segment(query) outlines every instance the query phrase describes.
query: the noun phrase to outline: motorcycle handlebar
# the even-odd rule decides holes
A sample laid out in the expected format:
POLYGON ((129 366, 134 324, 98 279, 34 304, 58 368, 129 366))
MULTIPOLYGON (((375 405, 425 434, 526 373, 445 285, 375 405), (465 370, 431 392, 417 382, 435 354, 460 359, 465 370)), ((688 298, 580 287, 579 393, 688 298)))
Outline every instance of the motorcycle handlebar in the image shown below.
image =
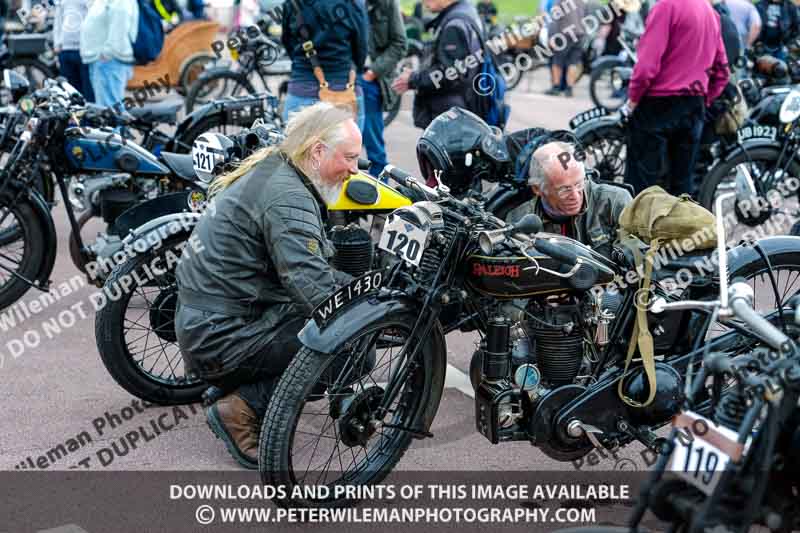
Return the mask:
POLYGON ((435 190, 423 184, 416 178, 412 175, 392 165, 386 165, 383 172, 399 183, 410 188, 415 188, 427 195, 436 198, 440 197, 439 193, 435 190))
POLYGON ((791 342, 788 337, 754 309, 746 298, 733 296, 729 303, 736 316, 746 323, 756 335, 767 343, 776 350, 780 351, 784 348, 786 344, 791 342))
POLYGON ((537 250, 551 257, 564 265, 571 267, 575 265, 578 261, 578 256, 573 251, 565 250, 557 245, 545 239, 536 239, 534 246, 537 250))

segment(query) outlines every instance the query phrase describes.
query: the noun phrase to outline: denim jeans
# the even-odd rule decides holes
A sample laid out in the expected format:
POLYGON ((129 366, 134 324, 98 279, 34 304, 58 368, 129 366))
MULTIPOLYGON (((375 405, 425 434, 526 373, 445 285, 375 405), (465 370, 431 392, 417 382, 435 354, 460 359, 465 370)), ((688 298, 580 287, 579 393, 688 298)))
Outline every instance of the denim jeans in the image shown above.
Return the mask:
POLYGON ((386 153, 384 137, 383 111, 381 89, 378 82, 368 82, 359 77, 358 82, 364 94, 365 112, 365 123, 362 129, 364 146, 366 150, 368 159, 372 162, 369 173, 377 177, 388 163, 386 153))
POLYGON ((105 61, 99 60, 89 65, 90 77, 92 86, 97 104, 103 106, 112 106, 123 101, 125 93, 125 89, 128 82, 133 76, 133 66, 114 59, 105 61))
POLYGON ((83 63, 81 59, 80 54, 77 50, 64 50, 59 53, 59 71, 75 89, 79 91, 87 102, 94 102, 94 93, 89 72, 89 66, 83 63))
MULTIPOLYGON (((289 118, 290 114, 298 111, 303 108, 314 104, 320 101, 318 97, 307 97, 297 96, 290 93, 286 95, 284 103, 283 115, 282 117, 285 123, 289 118)), ((356 121, 360 130, 364 130, 365 115, 364 108, 365 103, 363 96, 358 96, 357 99, 358 111, 356 121)))

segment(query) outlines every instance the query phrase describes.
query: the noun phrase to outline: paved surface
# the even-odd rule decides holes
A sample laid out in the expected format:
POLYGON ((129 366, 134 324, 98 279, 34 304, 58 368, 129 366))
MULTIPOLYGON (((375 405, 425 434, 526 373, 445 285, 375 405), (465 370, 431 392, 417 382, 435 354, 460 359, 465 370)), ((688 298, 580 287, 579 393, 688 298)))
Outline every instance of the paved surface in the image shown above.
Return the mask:
MULTIPOLYGON (((13 469, 29 460, 41 468, 64 469, 78 465, 98 469, 154 470, 231 469, 237 468, 219 440, 212 436, 198 407, 144 409, 111 379, 101 362, 95 345, 93 312, 89 297, 96 289, 85 286, 75 290, 65 288, 59 301, 7 331, 0 330, 0 351, 4 356, 0 370, 0 402, 3 412, 0 436, 0 469, 13 469), (155 433, 150 424, 163 415, 162 423, 173 428, 148 441, 139 439, 134 450, 124 444, 123 436, 144 426, 148 435, 155 433), (58 333, 51 325, 58 322, 60 313, 82 302, 87 317, 58 333), (30 330, 39 333, 40 343, 29 333, 29 345, 22 354, 9 354, 7 343, 30 330), (61 457, 47 453, 61 444, 67 452, 61 457)), ((552 461, 525 442, 493 446, 474 430, 474 403, 467 373, 476 336, 455 333, 447 337, 449 368, 446 391, 432 431, 436 438, 415 442, 397 468, 412 470, 573 470, 573 465, 552 461)), ((513 107, 510 130, 534 126, 566 128, 570 116, 591 107, 585 80, 573 99, 541 95, 547 84, 540 70, 530 84, 526 81, 510 96, 513 107)), ((416 172, 415 142, 421 132, 412 126, 410 106, 406 107, 386 132, 390 161, 399 166, 416 172)), ((69 258, 67 243, 69 233, 63 204, 54 211, 59 236, 58 257, 52 279, 56 286, 63 282, 80 280, 69 258)), ((617 458, 597 458, 582 468, 643 468, 638 445, 632 445, 617 458)), ((31 302, 39 294, 29 291, 24 301, 31 302)))

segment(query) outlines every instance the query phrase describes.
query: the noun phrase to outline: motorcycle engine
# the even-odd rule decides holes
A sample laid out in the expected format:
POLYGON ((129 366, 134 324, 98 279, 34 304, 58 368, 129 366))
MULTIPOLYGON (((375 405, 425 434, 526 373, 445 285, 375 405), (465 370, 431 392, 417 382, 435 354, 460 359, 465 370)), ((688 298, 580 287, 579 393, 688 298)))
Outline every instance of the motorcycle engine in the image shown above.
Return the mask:
POLYGON ((356 277, 365 273, 372 268, 373 244, 368 232, 356 224, 352 223, 346 226, 335 226, 331 229, 329 237, 336 251, 332 264, 338 270, 356 277))

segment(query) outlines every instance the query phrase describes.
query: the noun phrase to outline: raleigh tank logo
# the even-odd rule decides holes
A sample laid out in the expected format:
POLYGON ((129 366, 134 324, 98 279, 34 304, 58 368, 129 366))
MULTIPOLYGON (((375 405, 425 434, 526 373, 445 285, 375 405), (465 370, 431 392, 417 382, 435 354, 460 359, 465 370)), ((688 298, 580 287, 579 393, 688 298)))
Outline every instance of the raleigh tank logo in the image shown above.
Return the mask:
POLYGON ((499 265, 474 263, 472 275, 483 277, 501 277, 520 278, 520 267, 517 265, 499 265))

